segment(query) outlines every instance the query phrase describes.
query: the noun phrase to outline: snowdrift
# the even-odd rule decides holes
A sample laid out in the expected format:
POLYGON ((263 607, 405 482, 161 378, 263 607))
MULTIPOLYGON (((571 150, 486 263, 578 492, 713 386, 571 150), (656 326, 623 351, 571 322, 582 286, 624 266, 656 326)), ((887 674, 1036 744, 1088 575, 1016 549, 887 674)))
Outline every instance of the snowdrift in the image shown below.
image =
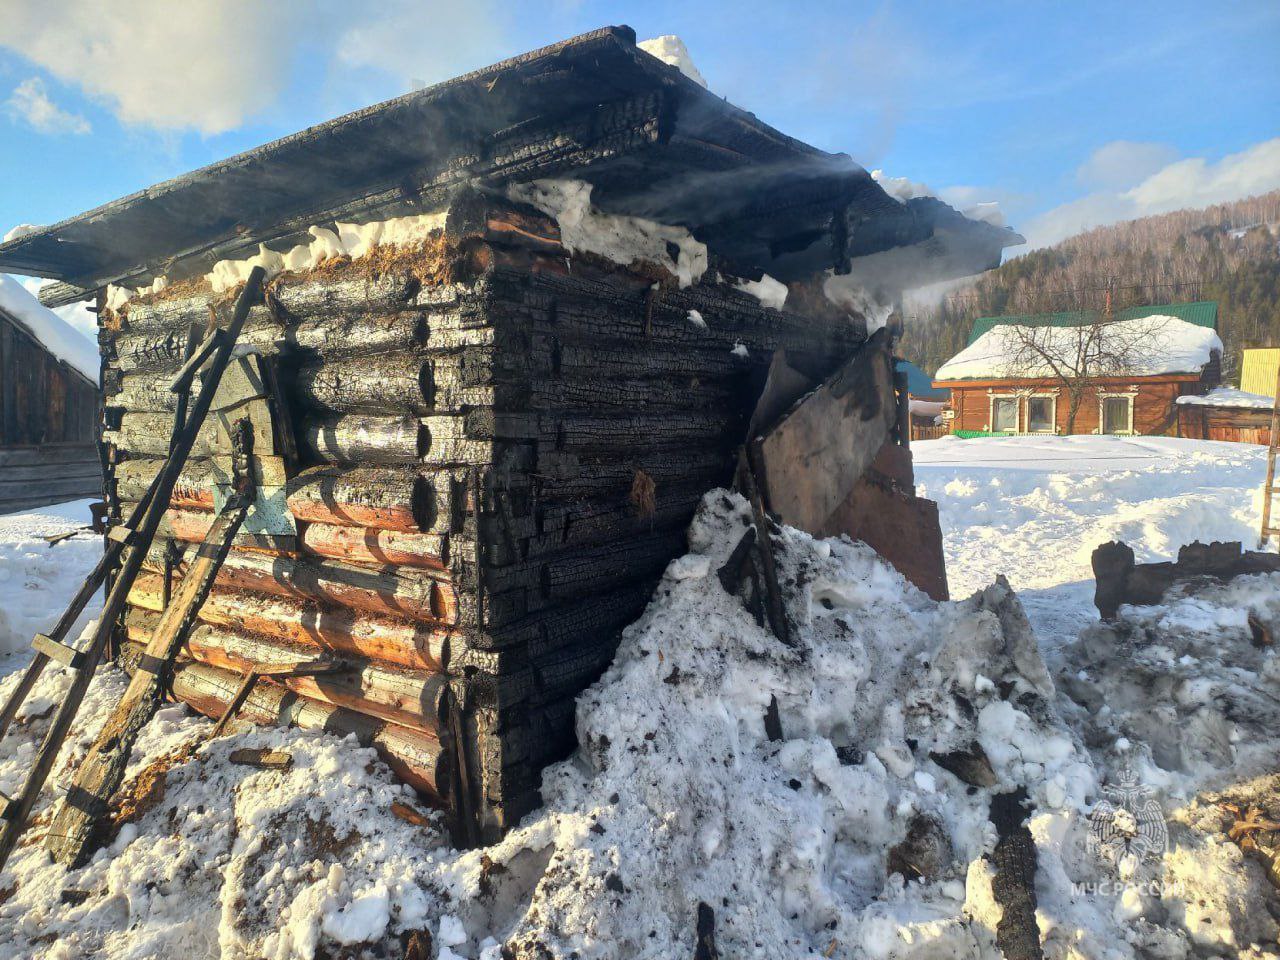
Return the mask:
MULTIPOLYGON (((1052 677, 1016 596, 1000 581, 963 602, 935 604, 861 544, 778 531, 780 576, 796 628, 793 647, 783 645, 722 587, 717 574, 750 522, 746 504, 733 494, 708 493, 689 532, 689 553, 671 564, 646 613, 627 630, 614 665, 578 702, 579 752, 544 773, 544 806, 493 848, 460 852, 373 754, 321 733, 265 728, 203 744, 209 723, 176 706, 162 711, 141 742, 113 836, 87 867, 67 873, 34 844, 20 849, 0 879, 0 952, 14 957, 402 957, 410 934, 426 932, 437 957, 669 958, 693 956, 696 916, 702 903, 723 957, 1000 957, 995 941, 1031 931, 1051 958, 1185 957, 1200 952, 1241 952, 1277 933, 1261 868, 1224 837, 1218 795, 1266 797, 1264 771, 1280 730, 1275 653, 1251 646, 1246 617, 1280 615, 1280 582, 1265 579, 1125 613, 1118 625, 1093 629, 1062 653, 1069 666, 1052 677), (1135 774, 1161 805, 1169 839, 1148 893, 1123 880, 1124 864, 1099 855, 1089 844, 1099 802, 1122 771, 1135 774), (1037 858, 1031 900, 1013 905, 992 861, 1002 837, 991 814, 1021 792, 1037 858), (231 761, 244 746, 288 751, 292 767, 269 771, 231 761)), ((62 680, 53 675, 3 745, 0 789, 12 789, 41 734, 62 680)), ((60 763, 73 766, 124 682, 117 672, 102 673, 60 763)))

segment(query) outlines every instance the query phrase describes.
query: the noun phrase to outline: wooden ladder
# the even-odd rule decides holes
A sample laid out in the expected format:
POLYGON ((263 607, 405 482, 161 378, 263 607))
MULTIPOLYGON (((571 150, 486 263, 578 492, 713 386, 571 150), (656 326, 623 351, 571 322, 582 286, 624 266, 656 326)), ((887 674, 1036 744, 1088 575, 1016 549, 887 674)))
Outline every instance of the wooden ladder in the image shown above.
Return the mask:
MULTIPOLYGON (((33 808, 77 714, 119 616, 169 504, 176 483, 212 405, 215 394, 251 307, 262 298, 263 269, 255 266, 237 300, 228 326, 213 331, 198 345, 193 330, 188 337, 186 361, 170 386, 179 397, 167 459, 127 521, 111 530, 103 555, 49 634, 38 634, 32 643, 37 653, 0 713, 1 739, 47 664, 54 660, 73 672, 72 682, 36 755, 26 782, 13 798, 0 794, 0 869, 6 863, 26 827, 33 808), (67 642, 68 633, 98 587, 104 584, 118 561, 120 568, 107 593, 101 614, 86 630, 81 647, 67 642), (193 379, 205 363, 198 395, 187 411, 193 379)), ((204 596, 198 585, 213 578, 227 547, 206 551, 208 537, 200 555, 211 554, 212 570, 189 571, 178 592, 180 597, 191 582, 187 603, 197 609, 204 596)), ((214 527, 228 547, 233 536, 248 506, 238 497, 227 504, 214 527)), ((64 843, 58 858, 80 859, 85 848, 69 851, 64 843)), ((74 793, 63 807, 77 805, 74 793)))
POLYGON ((1276 462, 1278 442, 1280 431, 1280 366, 1278 366, 1274 400, 1269 432, 1269 442, 1267 456, 1267 470, 1265 483, 1259 544, 1259 549, 1265 548, 1268 544, 1271 536, 1280 534, 1280 529, 1271 525, 1272 503, 1276 492, 1276 462))

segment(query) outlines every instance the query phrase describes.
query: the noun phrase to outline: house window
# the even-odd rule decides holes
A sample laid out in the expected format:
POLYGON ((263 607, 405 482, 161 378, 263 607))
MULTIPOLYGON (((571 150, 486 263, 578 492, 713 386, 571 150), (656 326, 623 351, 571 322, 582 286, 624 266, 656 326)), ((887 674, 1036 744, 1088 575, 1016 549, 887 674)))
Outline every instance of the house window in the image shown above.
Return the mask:
POLYGON ((1132 420, 1133 398, 1128 396, 1108 396, 1103 398, 1102 411, 1102 433, 1107 434, 1132 433, 1132 420))
POLYGON ((1056 399, 1052 396, 1032 396, 1027 399, 1027 431, 1031 433, 1054 433, 1056 428, 1056 399))
POLYGON ((999 432, 1017 433, 1019 424, 1019 402, 1017 397, 1006 396, 992 398, 992 432, 1001 433, 999 432))

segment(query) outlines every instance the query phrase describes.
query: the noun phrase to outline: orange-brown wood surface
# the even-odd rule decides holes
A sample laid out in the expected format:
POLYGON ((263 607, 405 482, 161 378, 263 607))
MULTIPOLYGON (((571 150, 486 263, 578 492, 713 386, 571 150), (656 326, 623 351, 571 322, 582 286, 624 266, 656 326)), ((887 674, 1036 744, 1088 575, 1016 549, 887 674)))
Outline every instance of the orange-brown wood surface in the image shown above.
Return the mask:
MULTIPOLYGON (((215 588, 198 613, 201 621, 220 626, 229 626, 296 643, 307 644, 415 669, 441 670, 447 658, 452 629, 429 624, 368 615, 342 608, 328 608, 291 599, 259 596, 238 592, 224 592, 215 588)), ((163 609, 163 578, 156 575, 139 576, 129 594, 129 604, 146 610, 159 611, 163 609)))
POLYGON ((442 558, 445 548, 446 538, 436 534, 410 533, 317 523, 306 524, 301 534, 301 543, 304 550, 315 555, 359 562, 443 569, 447 566, 442 558))
POLYGON ((1178 412, 1178 435, 1186 438, 1257 444, 1270 444, 1270 430, 1271 410, 1259 409, 1180 405, 1178 412))
MULTIPOLYGON (((1100 430, 1099 393, 1127 393, 1136 388, 1133 404, 1133 433, 1145 435, 1175 435, 1177 427, 1176 398, 1182 395, 1204 392, 1199 376, 1181 376, 1109 379, 1088 387, 1079 406, 1073 430, 1074 434, 1094 434, 1100 430)), ((1069 395, 1061 384, 1022 380, 989 380, 945 383, 951 390, 951 407, 955 412, 951 430, 991 431, 991 395, 1007 395, 1030 391, 1039 396, 1046 395, 1056 396, 1056 424, 1058 434, 1068 434, 1069 395)), ((1022 399, 1020 422, 1025 431, 1026 419, 1025 399, 1022 399)))
MULTIPOLYGON (((258 550, 232 549, 218 575, 216 585, 225 592, 248 590, 279 597, 349 607, 361 612, 447 625, 456 623, 458 607, 456 590, 446 572, 438 570, 362 566, 324 558, 273 556, 258 550)), ((164 571, 162 554, 153 550, 143 567, 156 574, 164 571)), ((187 560, 194 548, 188 546, 173 569, 178 576, 184 575, 187 560)))
MULTIPOLYGON (((259 636, 230 628, 202 625, 193 630, 183 646, 183 652, 194 660, 242 674, 251 669, 289 664, 326 664, 340 669, 320 675, 270 678, 290 689, 311 698, 411 727, 439 732, 441 701, 447 679, 439 673, 409 670, 331 655, 326 651, 259 636)), ((129 639, 146 643, 159 617, 134 608, 128 616, 126 626, 129 639)))

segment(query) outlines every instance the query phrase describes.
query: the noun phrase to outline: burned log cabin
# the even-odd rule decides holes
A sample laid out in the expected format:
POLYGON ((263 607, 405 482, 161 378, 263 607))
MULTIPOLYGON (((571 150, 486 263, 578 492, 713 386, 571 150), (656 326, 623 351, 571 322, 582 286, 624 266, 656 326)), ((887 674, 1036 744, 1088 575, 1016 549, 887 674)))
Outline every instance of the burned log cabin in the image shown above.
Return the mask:
MULTIPOLYGON (((142 497, 166 455, 175 399, 168 385, 193 334, 223 323, 250 266, 263 265, 271 279, 243 329, 241 351, 252 350, 273 411, 260 433, 258 522, 250 515, 187 638, 171 684, 175 696, 216 717, 234 696, 242 673, 264 665, 325 660, 337 669, 258 683, 241 711, 247 719, 350 733, 375 748, 405 781, 451 812, 464 842, 490 841, 537 804, 541 769, 573 748, 575 696, 609 664, 621 629, 641 612, 668 562, 685 550, 685 528, 705 491, 728 484, 774 353, 817 383, 862 349, 890 362, 888 331, 875 337, 841 281, 858 276, 858 295, 893 300, 860 269, 900 252, 913 266, 896 274, 912 285, 992 267, 1017 234, 969 220, 934 199, 893 200, 859 165, 785 137, 638 48, 631 29, 612 26, 319 126, 0 246, 0 265, 63 281, 46 289, 47 303, 97 298, 107 384, 102 436, 110 453, 110 514, 117 519, 142 497)), ((218 436, 201 435, 118 628, 123 661, 146 640, 211 521, 221 493, 218 436)))

